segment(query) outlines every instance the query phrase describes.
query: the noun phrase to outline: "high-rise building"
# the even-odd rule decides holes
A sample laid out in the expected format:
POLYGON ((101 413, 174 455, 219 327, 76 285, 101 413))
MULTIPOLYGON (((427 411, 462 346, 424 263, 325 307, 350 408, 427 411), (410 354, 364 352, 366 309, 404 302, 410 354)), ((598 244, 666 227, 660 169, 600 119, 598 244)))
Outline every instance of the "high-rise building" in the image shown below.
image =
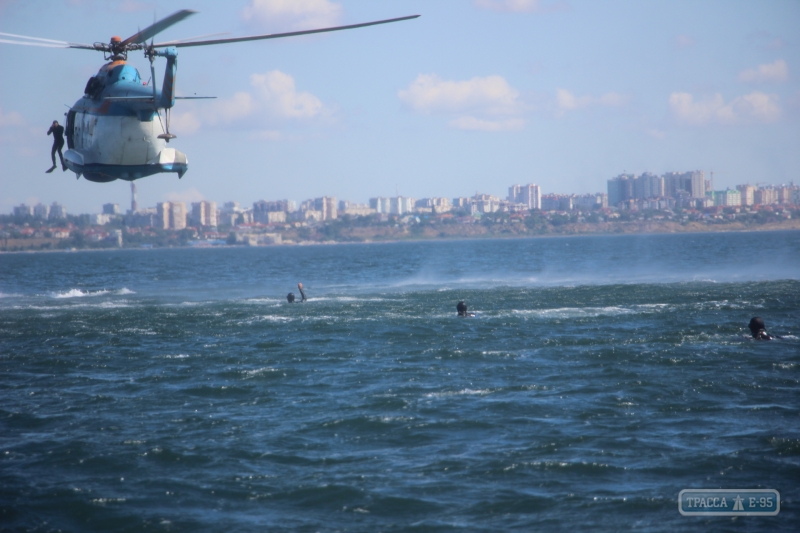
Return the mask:
POLYGON ((120 208, 119 204, 111 203, 107 203, 102 206, 102 213, 108 215, 116 215, 120 213, 120 208))
POLYGON ((706 190, 705 187, 705 182, 704 171, 688 172, 685 178, 687 187, 686 190, 690 193, 693 198, 704 198, 706 190))
POLYGON ((154 226, 160 229, 170 229, 170 202, 160 202, 156 204, 156 216, 157 214, 156 223, 154 226))
POLYGON ((170 204, 170 228, 174 230, 181 230, 186 228, 187 216, 186 204, 183 202, 175 202, 170 204))
POLYGON ((57 202, 53 202, 50 208, 49 219, 64 219, 67 217, 67 213, 65 207, 57 202))
POLYGON ((338 215, 337 210, 337 203, 335 197, 323 197, 317 198, 313 201, 313 209, 322 213, 323 220, 332 220, 337 219, 338 215))
POLYGON ((535 184, 529 184, 527 185, 514 185, 509 188, 509 193, 507 198, 509 202, 520 204, 524 204, 529 209, 541 209, 541 191, 539 186, 535 184))
POLYGON ((458 197, 452 199, 452 204, 454 208, 469 208, 471 204, 471 199, 464 197, 458 197))
POLYGON ((664 173, 664 180, 665 196, 676 198, 682 196, 679 191, 685 191, 691 198, 704 198, 706 191, 706 183, 703 170, 683 173, 673 172, 664 173))
POLYGON ((643 199, 658 198, 664 196, 664 178, 648 172, 646 172, 634 178, 633 189, 633 198, 638 200, 643 199))
POLYGON ((389 200, 388 211, 389 214, 401 215, 413 212, 414 209, 415 199, 407 197, 397 196, 387 199, 389 200))
POLYGON ((217 211, 216 202, 201 201, 199 202, 192 203, 192 210, 190 218, 192 225, 217 227, 217 211))
POLYGON ((377 197, 375 198, 369 198, 369 204, 370 208, 375 210, 376 213, 380 213, 387 214, 390 212, 390 199, 385 197, 377 197))
POLYGON ((50 207, 46 205, 40 203, 33 207, 33 216, 38 219, 42 219, 44 220, 48 219, 50 211, 50 207))
POLYGON ((755 195, 756 187, 751 185, 739 185, 736 187, 739 191, 741 196, 741 205, 748 206, 754 205, 755 201, 755 195))
POLYGON ((543 195, 541 202, 542 207, 540 208, 544 211, 570 211, 574 209, 574 196, 569 195, 548 194, 550 195, 543 195))
POLYGON ((633 187, 635 176, 632 174, 622 174, 607 181, 608 201, 608 206, 617 206, 623 202, 634 198, 634 185, 633 187))
POLYGON ((713 191, 712 194, 715 206, 738 206, 742 205, 741 192, 735 189, 729 189, 722 191, 713 191))
POLYGON ((607 194, 603 193, 597 194, 576 195, 572 199, 572 204, 574 209, 584 209, 588 210, 598 208, 603 208, 608 206, 607 194))
POLYGON ((29 206, 25 204, 21 204, 14 207, 14 216, 34 216, 34 206, 29 206))
POLYGON ((777 187, 778 199, 778 203, 783 204, 792 204, 792 187, 782 185, 777 187))
POLYGON ((444 213, 449 211, 453 208, 449 198, 439 197, 435 197, 431 198, 427 198, 416 200, 413 207, 417 210, 423 209, 425 210, 429 209, 434 213, 444 213))
POLYGON ((757 189, 754 193, 754 203, 758 205, 767 205, 774 204, 778 203, 778 192, 776 189, 769 187, 771 188, 761 188, 757 189))

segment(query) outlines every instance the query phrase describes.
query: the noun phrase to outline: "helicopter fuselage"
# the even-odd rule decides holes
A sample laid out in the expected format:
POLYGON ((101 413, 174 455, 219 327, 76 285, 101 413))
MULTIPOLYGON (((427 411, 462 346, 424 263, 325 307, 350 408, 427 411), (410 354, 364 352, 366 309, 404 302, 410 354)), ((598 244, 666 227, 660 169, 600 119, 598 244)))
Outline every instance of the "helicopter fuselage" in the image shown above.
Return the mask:
POLYGON ((119 179, 131 181, 158 173, 173 172, 181 177, 188 169, 187 157, 182 153, 167 146, 168 134, 157 110, 171 108, 175 103, 174 87, 177 53, 173 48, 158 54, 167 57, 167 66, 162 91, 155 90, 153 84, 144 85, 136 68, 117 58, 106 64, 87 83, 84 96, 73 105, 67 115, 66 130, 68 149, 64 157, 69 169, 91 181, 107 182, 119 179))

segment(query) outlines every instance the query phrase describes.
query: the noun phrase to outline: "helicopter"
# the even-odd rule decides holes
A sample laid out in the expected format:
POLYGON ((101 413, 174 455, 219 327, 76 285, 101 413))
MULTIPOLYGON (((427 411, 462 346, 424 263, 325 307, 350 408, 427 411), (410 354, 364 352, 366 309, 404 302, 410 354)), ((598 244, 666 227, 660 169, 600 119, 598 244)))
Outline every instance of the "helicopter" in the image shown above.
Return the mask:
POLYGON ((65 134, 68 148, 64 155, 64 163, 68 169, 92 182, 105 183, 119 179, 130 181, 161 173, 177 173, 180 179, 188 169, 188 160, 185 154, 166 144, 177 137, 169 131, 170 112, 177 100, 214 98, 215 97, 176 96, 177 49, 181 47, 203 46, 279 38, 352 29, 413 19, 420 15, 414 15, 349 25, 272 34, 204 40, 200 37, 155 43, 155 35, 196 13, 192 10, 180 10, 125 39, 115 36, 107 43, 81 44, 0 32, 0 43, 47 47, 84 49, 102 52, 107 62, 87 82, 83 95, 66 113, 65 134), (149 82, 143 82, 138 70, 127 62, 128 52, 141 50, 150 63, 151 76, 149 82), (156 89, 154 61, 158 56, 167 59, 161 90, 156 89))

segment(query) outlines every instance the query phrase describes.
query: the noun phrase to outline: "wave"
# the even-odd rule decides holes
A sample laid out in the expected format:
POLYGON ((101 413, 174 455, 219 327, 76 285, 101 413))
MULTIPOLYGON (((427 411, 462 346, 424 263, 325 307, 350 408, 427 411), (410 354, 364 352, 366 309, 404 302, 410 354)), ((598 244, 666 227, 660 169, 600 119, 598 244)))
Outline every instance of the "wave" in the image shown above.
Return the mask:
POLYGON ((0 298, 13 298, 21 296, 22 295, 10 293, 12 294, 0 292, 0 298))
POLYGON ((71 289, 65 292, 59 292, 49 293, 52 298, 60 299, 77 298, 90 297, 106 295, 110 294, 115 295, 126 295, 135 294, 135 292, 124 287, 123 288, 116 290, 103 289, 94 291, 88 290, 85 291, 80 289, 71 289))

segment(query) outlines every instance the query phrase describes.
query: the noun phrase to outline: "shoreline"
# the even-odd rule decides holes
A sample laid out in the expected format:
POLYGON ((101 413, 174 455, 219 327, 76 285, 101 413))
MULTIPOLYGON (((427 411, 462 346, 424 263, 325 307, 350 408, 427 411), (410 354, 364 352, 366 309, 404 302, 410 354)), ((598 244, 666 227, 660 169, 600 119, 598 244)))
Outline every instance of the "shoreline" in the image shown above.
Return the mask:
POLYGON ((670 222, 650 224, 634 223, 615 223, 589 224, 581 223, 565 225, 562 231, 542 233, 528 232, 491 232, 481 225, 477 228, 465 226, 458 229, 473 229, 468 232, 454 231, 447 235, 417 236, 410 235, 406 227, 402 233, 387 236, 383 238, 366 238, 358 240, 334 240, 287 242, 279 244, 254 246, 234 245, 141 247, 128 247, 49 249, 0 250, 0 254, 55 253, 95 252, 127 250, 137 250, 144 251, 174 249, 198 249, 257 248, 304 246, 324 246, 350 244, 387 244, 407 242, 431 242, 438 241, 451 242, 463 240, 484 240, 499 239, 506 240, 575 237, 685 234, 690 233, 704 234, 719 233, 745 233, 795 231, 800 230, 800 219, 792 219, 783 221, 750 226, 738 223, 712 225, 695 222, 684 224, 670 222), (601 226, 593 231, 587 231, 587 226, 601 226))

